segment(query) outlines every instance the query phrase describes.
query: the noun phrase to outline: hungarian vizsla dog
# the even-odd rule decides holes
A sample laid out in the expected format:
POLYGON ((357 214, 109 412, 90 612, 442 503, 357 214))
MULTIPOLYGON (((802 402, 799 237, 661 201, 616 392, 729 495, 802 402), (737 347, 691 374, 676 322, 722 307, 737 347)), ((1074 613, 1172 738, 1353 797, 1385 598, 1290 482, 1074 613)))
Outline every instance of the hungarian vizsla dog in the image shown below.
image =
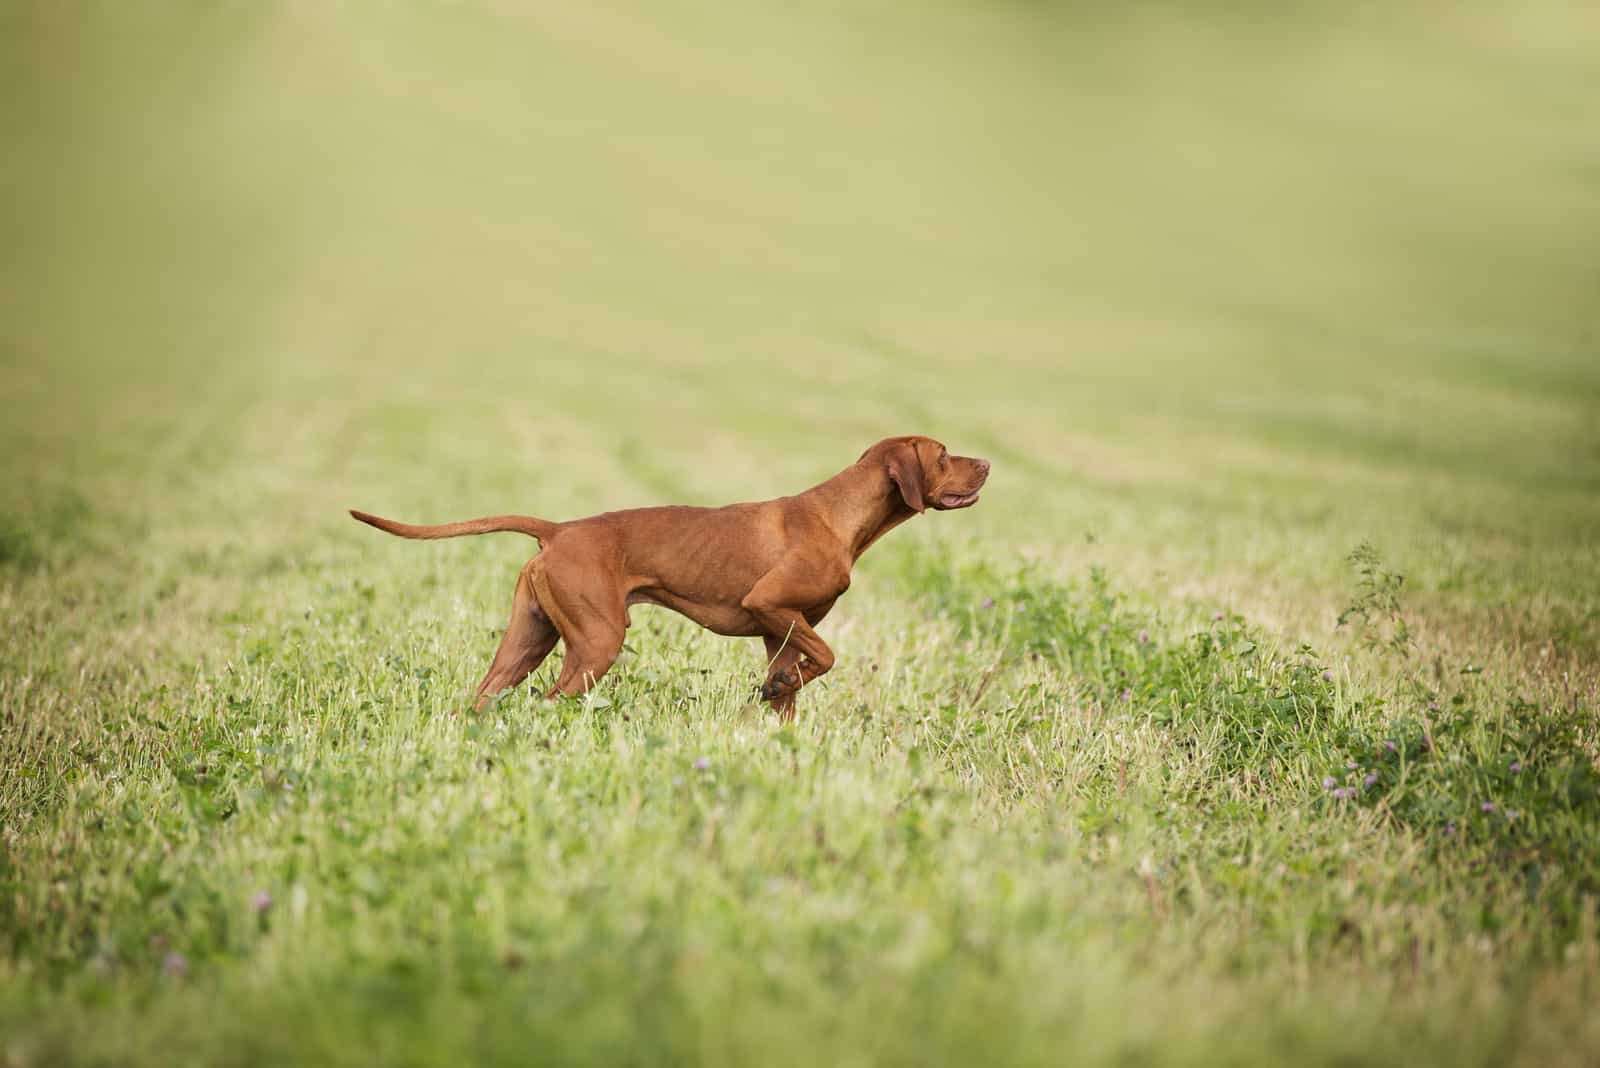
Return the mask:
POLYGON ((927 508, 950 510, 975 504, 990 467, 987 460, 950 455, 943 445, 927 437, 909 436, 881 440, 841 473, 798 495, 716 508, 673 506, 623 510, 561 523, 520 515, 505 515, 434 526, 409 525, 352 510, 353 518, 404 538, 431 539, 511 530, 535 537, 544 548, 521 569, 509 624, 490 669, 477 690, 479 709, 495 694, 517 685, 539 666, 560 639, 567 643, 566 657, 551 695, 583 693, 605 674, 620 653, 633 603, 664 605, 720 635, 762 637, 769 667, 760 694, 785 720, 793 717, 797 691, 834 667, 835 655, 814 629, 849 586, 852 566, 866 549, 889 531, 927 508))

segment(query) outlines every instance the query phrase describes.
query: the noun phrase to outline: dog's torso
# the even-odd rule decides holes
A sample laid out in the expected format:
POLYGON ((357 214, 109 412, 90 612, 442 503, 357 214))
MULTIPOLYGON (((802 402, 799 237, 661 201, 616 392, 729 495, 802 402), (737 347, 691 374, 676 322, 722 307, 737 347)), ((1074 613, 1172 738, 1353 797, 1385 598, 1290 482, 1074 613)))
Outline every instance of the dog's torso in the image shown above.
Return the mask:
POLYGON ((725 637, 763 635, 760 621, 741 603, 761 577, 798 552, 810 560, 820 588, 807 605, 796 606, 812 624, 820 620, 849 585, 849 551, 809 503, 796 496, 717 507, 665 506, 616 511, 559 524, 541 554, 554 563, 580 553, 590 565, 602 558, 620 574, 625 605, 650 604, 668 608, 725 637))

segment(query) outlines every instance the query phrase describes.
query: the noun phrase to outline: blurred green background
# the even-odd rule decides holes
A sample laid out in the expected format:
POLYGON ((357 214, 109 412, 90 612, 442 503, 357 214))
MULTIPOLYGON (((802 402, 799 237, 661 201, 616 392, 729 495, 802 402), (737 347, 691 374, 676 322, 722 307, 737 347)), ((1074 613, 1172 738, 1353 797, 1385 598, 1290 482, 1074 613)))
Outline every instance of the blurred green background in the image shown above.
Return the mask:
POLYGON ((1134 567, 1299 591, 1276 602, 1287 623, 1342 566, 1342 552, 1367 535, 1406 553, 1414 577, 1467 613, 1485 597, 1518 597, 1534 623, 1592 644, 1599 484, 1600 18, 1589 4, 1256 5, 848 4, 232 4, 11 4, 3 15, 4 243, 0 317, 7 511, 27 516, 68 493, 127 529, 173 524, 205 540, 240 522, 320 529, 347 504, 434 518, 507 507, 558 516, 663 500, 709 503, 789 492, 838 468, 880 435, 923 431, 998 461, 979 530, 1021 552, 1054 559, 1099 536, 1134 567))

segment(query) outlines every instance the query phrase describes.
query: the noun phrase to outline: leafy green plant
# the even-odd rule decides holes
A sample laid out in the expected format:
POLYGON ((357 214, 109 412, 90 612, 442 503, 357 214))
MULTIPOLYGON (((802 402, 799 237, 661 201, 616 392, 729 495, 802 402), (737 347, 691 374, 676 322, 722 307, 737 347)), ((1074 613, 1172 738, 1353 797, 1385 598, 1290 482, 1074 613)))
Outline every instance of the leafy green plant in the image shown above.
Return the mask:
POLYGON ((1411 629, 1404 615, 1401 596, 1405 581, 1404 575, 1387 570, 1376 548, 1366 541, 1350 552, 1348 560, 1356 570, 1357 578, 1354 596, 1350 604, 1340 612, 1337 622, 1338 627, 1350 626, 1356 633, 1360 641, 1370 648, 1386 650, 1402 656, 1408 655, 1413 647, 1411 629))

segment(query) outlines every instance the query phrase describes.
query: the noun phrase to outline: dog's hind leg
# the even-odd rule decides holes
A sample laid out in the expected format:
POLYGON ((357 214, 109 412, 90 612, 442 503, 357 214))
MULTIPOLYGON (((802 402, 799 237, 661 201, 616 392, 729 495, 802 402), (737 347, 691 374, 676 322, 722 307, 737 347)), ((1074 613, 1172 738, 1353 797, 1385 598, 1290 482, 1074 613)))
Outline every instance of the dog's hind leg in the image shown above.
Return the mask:
POLYGON ((532 576, 533 588, 565 645, 565 657, 558 679, 546 696, 574 695, 587 691, 608 671, 621 652, 628 623, 625 592, 609 575, 607 568, 594 564, 570 547, 545 551, 546 565, 532 576))
POLYGON ((542 663, 560 638, 558 631, 539 603, 533 587, 536 559, 524 566, 518 577, 510 620, 492 664, 477 690, 477 708, 481 709, 494 695, 519 684, 542 663))
POLYGON ((546 696, 551 697, 562 695, 570 696, 586 692, 607 672, 621 652, 623 641, 621 632, 608 632, 600 634, 585 634, 575 640, 567 639, 565 658, 561 672, 555 685, 546 696))

